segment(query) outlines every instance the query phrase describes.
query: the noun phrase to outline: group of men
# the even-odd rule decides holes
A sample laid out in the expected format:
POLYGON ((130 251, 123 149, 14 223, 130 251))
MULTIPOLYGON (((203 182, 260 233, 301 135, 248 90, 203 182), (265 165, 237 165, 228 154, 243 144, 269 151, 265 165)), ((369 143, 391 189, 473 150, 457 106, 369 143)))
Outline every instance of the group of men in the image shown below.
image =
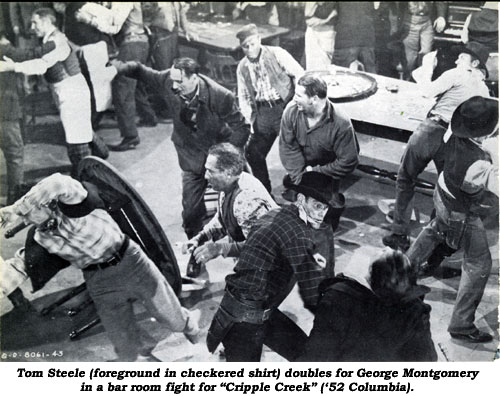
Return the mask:
MULTIPOLYGON (((137 61, 113 62, 119 76, 149 84, 157 88, 172 110, 173 126, 172 138, 182 173, 183 228, 189 240, 182 249, 193 251, 196 260, 203 264, 217 256, 238 257, 233 272, 227 276, 225 293, 207 334, 207 346, 212 353, 222 342, 227 361, 259 361, 264 343, 288 360, 318 358, 318 338, 309 338, 298 325, 279 310, 279 306, 297 282, 305 307, 315 314, 328 315, 328 306, 317 312, 322 289, 327 296, 331 285, 321 283, 334 275, 333 233, 344 205, 339 183, 357 167, 359 147, 351 121, 328 100, 326 83, 314 73, 305 73, 285 50, 262 45, 256 25, 246 25, 237 35, 245 55, 238 67, 238 104, 233 94, 200 72, 198 64, 191 58, 177 58, 168 70, 154 70, 137 61), (278 207, 272 195, 266 157, 278 135, 280 158, 287 173, 284 183, 291 193, 293 204, 278 207), (208 182, 219 193, 217 215, 208 222, 203 196, 208 182), (254 175, 244 172, 247 161, 254 175), (228 242, 219 241, 228 235, 228 242)), ((130 298, 140 299, 151 313, 172 330, 182 332, 195 343, 199 334, 198 313, 183 309, 169 285, 141 249, 126 237, 86 185, 66 176, 56 174, 40 182, 25 196, 0 212, 2 222, 9 222, 16 215, 37 228, 33 237, 38 245, 82 269, 91 295, 120 359, 135 360, 143 353, 132 314, 130 298), (55 226, 48 226, 48 219, 55 219, 55 226)), ((363 268, 370 275, 358 283, 379 298, 402 303, 414 289, 415 280, 411 273, 437 245, 452 235, 447 229, 454 229, 455 214, 460 212, 463 227, 473 226, 480 230, 482 223, 471 211, 486 189, 497 193, 494 184, 495 169, 478 139, 495 132, 499 104, 481 91, 479 70, 484 66, 484 55, 479 47, 470 46, 458 56, 457 69, 436 82, 432 96, 442 94, 413 139, 420 138, 423 142, 407 145, 398 179, 398 191, 406 171, 409 186, 422 170, 414 161, 429 162, 441 149, 444 159, 436 203, 437 216, 409 252, 411 267, 403 255, 386 255, 363 268), (451 136, 445 145, 443 138, 451 119, 451 136), (464 155, 471 159, 464 166, 455 166, 464 155), (432 150, 423 160, 420 151, 432 146, 432 150), (471 177, 470 167, 482 177, 471 177)), ((485 260, 478 272, 477 250, 484 259, 488 250, 483 228, 481 232, 464 231, 451 247, 469 246, 455 311, 449 330, 452 336, 475 342, 489 341, 492 337, 474 327, 474 313, 481 298, 491 261, 485 260), (481 238, 481 247, 470 245, 474 238, 481 238)), ((423 325, 415 336, 426 340, 426 351, 412 356, 434 361, 435 355, 428 326, 423 325)), ((71 69, 51 51, 42 61, 46 65, 52 57, 63 76, 71 69)), ((429 308, 420 301, 421 293, 410 299, 427 322, 429 308)), ((22 71, 29 65, 8 62, 9 70, 22 71)), ((316 316, 315 325, 332 323, 323 316, 316 316)))

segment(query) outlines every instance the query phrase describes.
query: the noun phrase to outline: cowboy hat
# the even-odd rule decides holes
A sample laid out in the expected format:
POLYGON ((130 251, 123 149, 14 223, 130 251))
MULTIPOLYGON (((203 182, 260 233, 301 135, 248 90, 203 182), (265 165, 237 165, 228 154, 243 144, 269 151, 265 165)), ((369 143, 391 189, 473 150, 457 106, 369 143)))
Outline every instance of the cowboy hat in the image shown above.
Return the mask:
POLYGON ((489 135, 494 132, 498 124, 498 101, 494 99, 478 96, 474 96, 461 104, 454 112, 451 121, 451 129, 453 134, 459 137, 466 138, 475 138, 489 135))

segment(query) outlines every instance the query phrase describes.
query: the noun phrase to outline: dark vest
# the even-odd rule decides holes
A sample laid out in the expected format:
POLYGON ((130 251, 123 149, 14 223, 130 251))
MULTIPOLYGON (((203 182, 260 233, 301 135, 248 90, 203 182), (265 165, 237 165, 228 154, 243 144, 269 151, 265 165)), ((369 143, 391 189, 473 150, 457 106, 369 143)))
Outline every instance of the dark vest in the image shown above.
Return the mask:
POLYGON ((245 238, 243 232, 234 215, 234 202, 236 198, 241 191, 240 185, 236 184, 235 188, 231 191, 229 193, 225 194, 224 201, 220 206, 219 215, 219 220, 221 224, 225 229, 226 232, 234 241, 239 242, 245 241, 245 238))
MULTIPOLYGON (((288 102, 292 97, 294 93, 294 88, 292 79, 285 71, 278 62, 273 52, 266 46, 262 46, 261 55, 263 62, 263 66, 268 73, 271 82, 271 86, 275 88, 283 101, 288 102)), ((241 70, 244 80, 246 83, 248 92, 250 93, 254 110, 256 107, 255 92, 250 75, 248 65, 250 61, 245 57, 241 62, 241 70)))
MULTIPOLYGON (((78 59, 74 48, 70 45, 71 51, 68 57, 63 61, 58 62, 47 70, 45 74, 45 78, 48 83, 56 83, 62 81, 68 77, 76 75, 80 73, 81 71, 78 59)), ((46 54, 52 51, 53 47, 48 45, 48 43, 44 43, 42 46, 42 54, 46 54)), ((58 35, 62 35, 61 31, 55 30, 51 35, 51 37, 58 35)))
POLYGON ((467 171, 472 164, 479 160, 490 160, 488 155, 478 146, 469 140, 452 136, 445 146, 445 152, 447 156, 443 171, 444 180, 449 191, 455 198, 452 197, 441 189, 440 190, 441 195, 446 206, 450 210, 465 213, 467 213, 472 205, 480 201, 484 193, 482 190, 474 194, 469 194, 461 190, 465 177, 467 171))

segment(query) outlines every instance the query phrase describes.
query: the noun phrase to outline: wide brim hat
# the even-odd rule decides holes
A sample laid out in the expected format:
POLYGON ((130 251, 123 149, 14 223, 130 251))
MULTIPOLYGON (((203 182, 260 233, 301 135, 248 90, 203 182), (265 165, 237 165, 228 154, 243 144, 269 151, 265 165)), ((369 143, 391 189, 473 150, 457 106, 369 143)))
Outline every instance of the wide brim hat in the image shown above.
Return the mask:
POLYGON ((331 206, 331 202, 337 201, 339 196, 338 192, 339 184, 336 180, 329 176, 322 173, 311 171, 303 174, 299 184, 290 184, 289 188, 306 196, 311 197, 321 202, 331 206))
POLYGON ((498 100, 479 96, 474 96, 461 104, 454 112, 451 121, 451 129, 453 134, 462 138, 474 138, 491 135, 494 132, 498 124, 498 100))

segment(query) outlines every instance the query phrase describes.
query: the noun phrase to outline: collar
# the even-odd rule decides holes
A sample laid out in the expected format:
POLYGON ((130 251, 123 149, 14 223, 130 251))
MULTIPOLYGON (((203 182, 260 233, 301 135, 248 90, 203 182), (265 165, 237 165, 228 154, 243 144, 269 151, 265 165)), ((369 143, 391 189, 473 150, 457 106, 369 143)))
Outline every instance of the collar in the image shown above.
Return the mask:
POLYGON ((301 205, 295 204, 298 210, 298 215, 301 220, 308 226, 307 215, 305 211, 301 205))
POLYGON ((355 280, 362 285, 372 291, 369 281, 370 277, 370 273, 371 263, 373 262, 373 258, 380 254, 379 252, 371 248, 365 247, 357 250, 352 257, 349 262, 349 264, 343 272, 345 276, 355 280))
POLYGON ((181 96, 181 97, 187 106, 187 107, 191 107, 193 104, 197 103, 198 98, 199 98, 200 89, 200 85, 199 83, 192 98, 190 99, 184 96, 181 96))
POLYGON ((263 49, 261 44, 261 47, 259 53, 257 57, 252 59, 247 56, 248 61, 251 63, 258 63, 260 60, 262 53, 263 49))
POLYGON ((46 43, 51 35, 56 31, 57 31, 57 27, 53 26, 45 35, 42 40, 42 43, 46 43))

